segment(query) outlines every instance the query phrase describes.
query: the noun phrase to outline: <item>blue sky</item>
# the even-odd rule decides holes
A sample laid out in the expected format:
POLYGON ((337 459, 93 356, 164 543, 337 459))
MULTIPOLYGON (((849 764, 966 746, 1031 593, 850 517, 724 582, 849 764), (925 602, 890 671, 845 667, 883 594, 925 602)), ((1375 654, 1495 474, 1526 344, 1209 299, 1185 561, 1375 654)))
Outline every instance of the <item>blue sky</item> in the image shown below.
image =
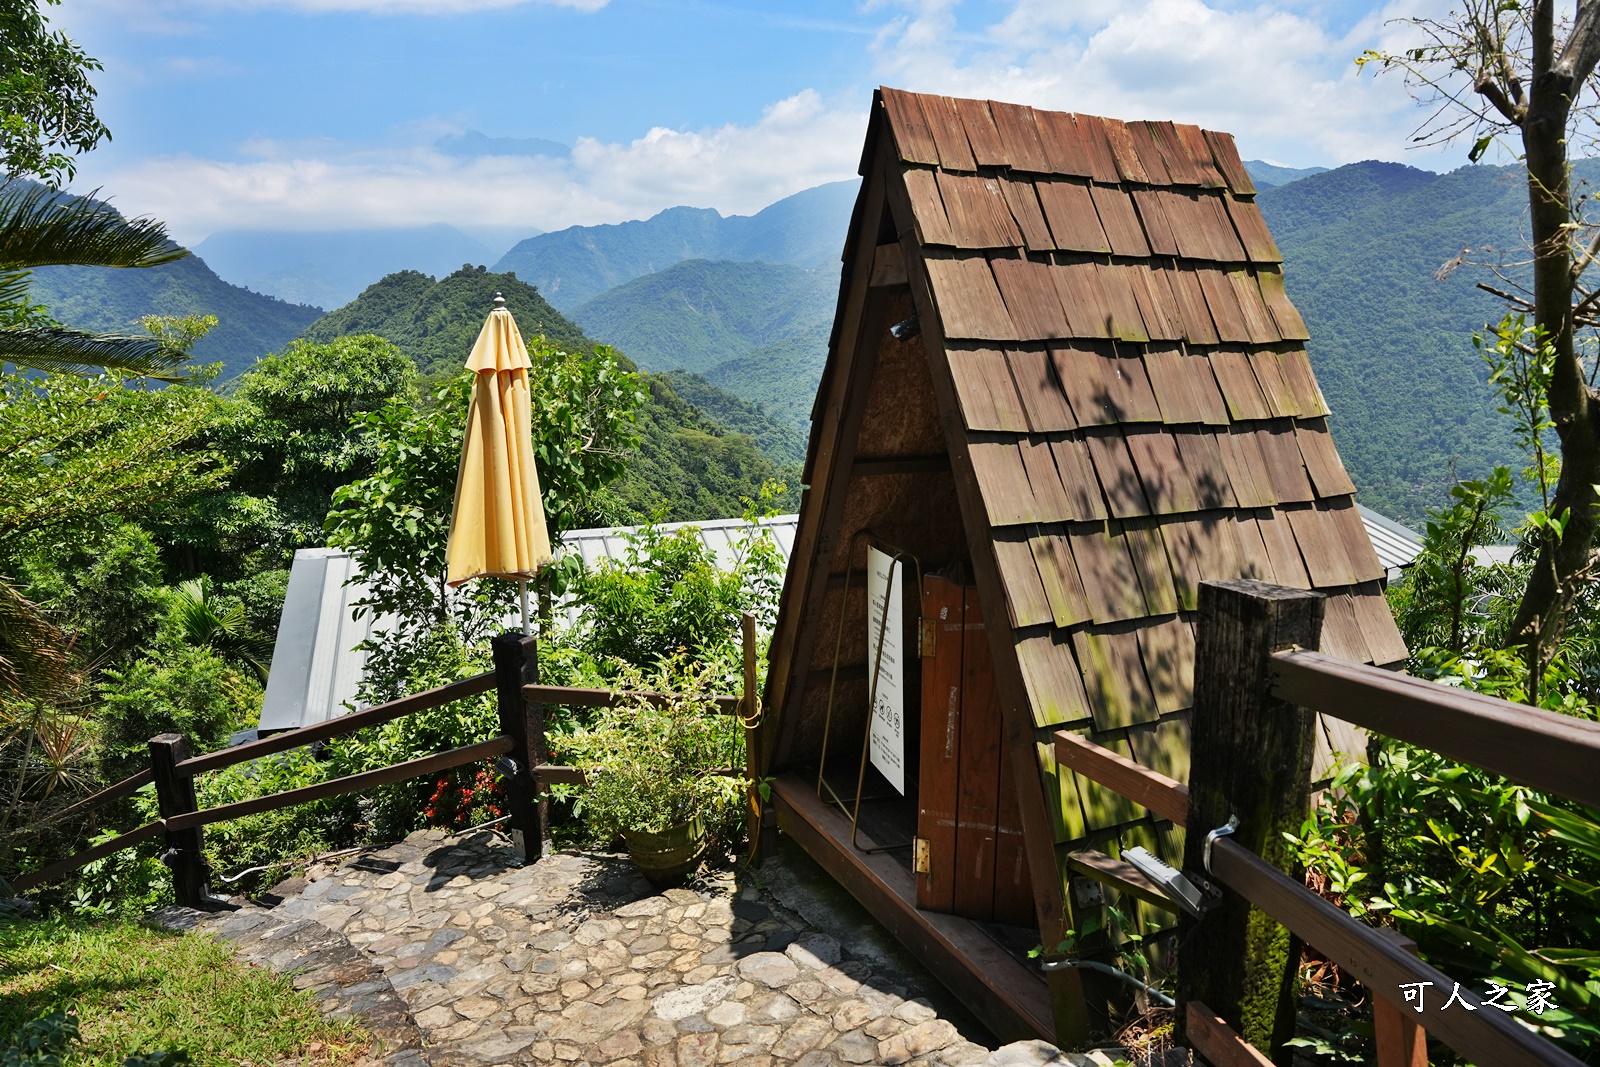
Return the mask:
POLYGON ((432 223, 554 227, 637 218, 680 202, 746 213, 799 189, 853 175, 871 92, 880 83, 1134 118, 1174 118, 1236 133, 1245 155, 1298 166, 1385 157, 1431 167, 1456 166, 1456 155, 1415 157, 1404 138, 1419 117, 1398 79, 1358 77, 1350 61, 1361 49, 1397 41, 1387 17, 1436 7, 1435 0, 1389 3, 1306 0, 916 0, 719 2, 666 0, 64 0, 53 19, 107 67, 95 80, 115 140, 84 160, 77 188, 103 187, 125 211, 156 213, 186 242, 229 227, 320 229, 432 223), (467 132, 561 142, 571 153, 544 157, 440 150, 440 139, 467 132))

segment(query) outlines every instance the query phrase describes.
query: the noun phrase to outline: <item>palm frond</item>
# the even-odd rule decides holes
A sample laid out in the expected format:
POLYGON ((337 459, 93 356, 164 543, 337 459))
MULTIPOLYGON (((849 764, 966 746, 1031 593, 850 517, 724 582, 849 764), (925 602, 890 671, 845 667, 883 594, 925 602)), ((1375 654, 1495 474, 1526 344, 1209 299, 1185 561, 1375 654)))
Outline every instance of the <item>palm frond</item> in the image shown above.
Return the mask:
POLYGON ((9 362, 23 368, 49 372, 82 373, 102 369, 120 370, 162 381, 176 381, 180 377, 172 373, 187 357, 187 353, 164 343, 159 338, 91 333, 59 326, 0 329, 0 362, 9 362))
POLYGON ((19 589, 4 578, 0 578, 0 695, 43 700, 68 687, 73 681, 68 638, 19 589))
POLYGON ((163 224, 150 218, 127 219, 107 204, 89 196, 73 197, 29 180, 15 178, 0 186, 0 270, 17 270, 49 265, 72 265, 118 267, 149 267, 171 262, 190 254, 172 242, 163 224))
POLYGON ((273 651, 273 641, 250 626, 243 605, 237 604, 220 612, 209 576, 203 575, 180 584, 172 595, 172 617, 189 644, 208 646, 220 655, 237 660, 251 670, 265 684, 273 651))

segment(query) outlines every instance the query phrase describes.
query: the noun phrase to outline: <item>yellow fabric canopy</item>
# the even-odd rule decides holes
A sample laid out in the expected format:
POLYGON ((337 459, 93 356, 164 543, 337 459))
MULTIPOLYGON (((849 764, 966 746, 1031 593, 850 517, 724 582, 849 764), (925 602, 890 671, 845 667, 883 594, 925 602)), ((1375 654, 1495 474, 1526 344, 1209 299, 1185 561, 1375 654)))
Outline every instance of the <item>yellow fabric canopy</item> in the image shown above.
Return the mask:
POLYGON ((515 321, 497 294, 496 306, 482 328, 465 366, 477 374, 463 444, 447 551, 447 581, 452 587, 479 576, 525 579, 534 576, 552 555, 531 443, 531 408, 527 369, 532 365, 515 321))

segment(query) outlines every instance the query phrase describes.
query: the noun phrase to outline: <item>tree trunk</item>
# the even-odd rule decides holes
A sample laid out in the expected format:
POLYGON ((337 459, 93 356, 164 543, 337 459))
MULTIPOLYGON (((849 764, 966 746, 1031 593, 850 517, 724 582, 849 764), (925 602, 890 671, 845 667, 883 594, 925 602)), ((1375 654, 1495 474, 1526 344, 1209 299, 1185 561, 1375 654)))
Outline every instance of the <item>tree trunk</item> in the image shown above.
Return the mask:
POLYGON ((1533 76, 1522 130, 1529 186, 1531 235, 1533 239, 1535 323, 1556 355, 1547 401, 1562 449, 1562 471, 1549 507, 1552 518, 1569 511, 1570 519, 1560 543, 1544 542, 1506 641, 1526 649, 1530 673, 1536 678, 1563 630, 1579 572, 1586 566, 1595 530, 1595 483, 1600 480, 1600 435, 1580 361, 1575 354, 1572 309, 1573 290, 1567 148, 1567 130, 1574 94, 1582 86, 1557 64, 1555 56, 1553 0, 1546 0, 1535 7, 1533 31, 1533 76))

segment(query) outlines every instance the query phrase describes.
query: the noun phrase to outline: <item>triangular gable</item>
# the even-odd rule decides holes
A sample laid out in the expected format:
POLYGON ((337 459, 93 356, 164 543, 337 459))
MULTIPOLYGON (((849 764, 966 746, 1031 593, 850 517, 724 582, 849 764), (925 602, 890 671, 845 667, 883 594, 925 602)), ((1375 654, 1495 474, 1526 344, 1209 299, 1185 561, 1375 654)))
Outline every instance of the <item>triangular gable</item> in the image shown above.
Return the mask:
MULTIPOLYGON (((838 619, 865 609, 836 595, 843 574, 857 567, 846 546, 874 515, 942 522, 926 501, 956 495, 964 531, 930 534, 972 552, 1012 746, 1035 743, 1053 840, 1064 850, 1083 841, 1109 852, 1137 843, 1176 861, 1183 836, 1107 790, 1055 768, 1049 732, 1068 728, 1158 771, 1186 778, 1198 582, 1249 576, 1328 594, 1322 651, 1353 660, 1390 665, 1407 654, 1378 584, 1385 574, 1363 528, 1304 346, 1308 331, 1286 294, 1280 259, 1230 135, 1164 122, 1129 122, 882 89, 876 99, 862 162, 863 186, 846 250, 838 320, 816 409, 798 541, 774 645, 769 693, 781 722, 767 749, 779 762, 815 753, 819 708, 829 689, 850 683, 825 674, 838 619), (908 416, 923 453, 940 433, 949 473, 924 455, 925 480, 864 486, 861 457, 891 458, 866 412, 894 394, 874 368, 908 349, 868 323, 914 311, 922 317, 920 343, 938 412, 908 416), (874 296, 864 280, 889 257, 902 264, 909 293, 874 296)), ((1355 740, 1322 732, 1317 768, 1355 740)), ((1041 916, 1062 897, 1040 898, 1041 916)))

